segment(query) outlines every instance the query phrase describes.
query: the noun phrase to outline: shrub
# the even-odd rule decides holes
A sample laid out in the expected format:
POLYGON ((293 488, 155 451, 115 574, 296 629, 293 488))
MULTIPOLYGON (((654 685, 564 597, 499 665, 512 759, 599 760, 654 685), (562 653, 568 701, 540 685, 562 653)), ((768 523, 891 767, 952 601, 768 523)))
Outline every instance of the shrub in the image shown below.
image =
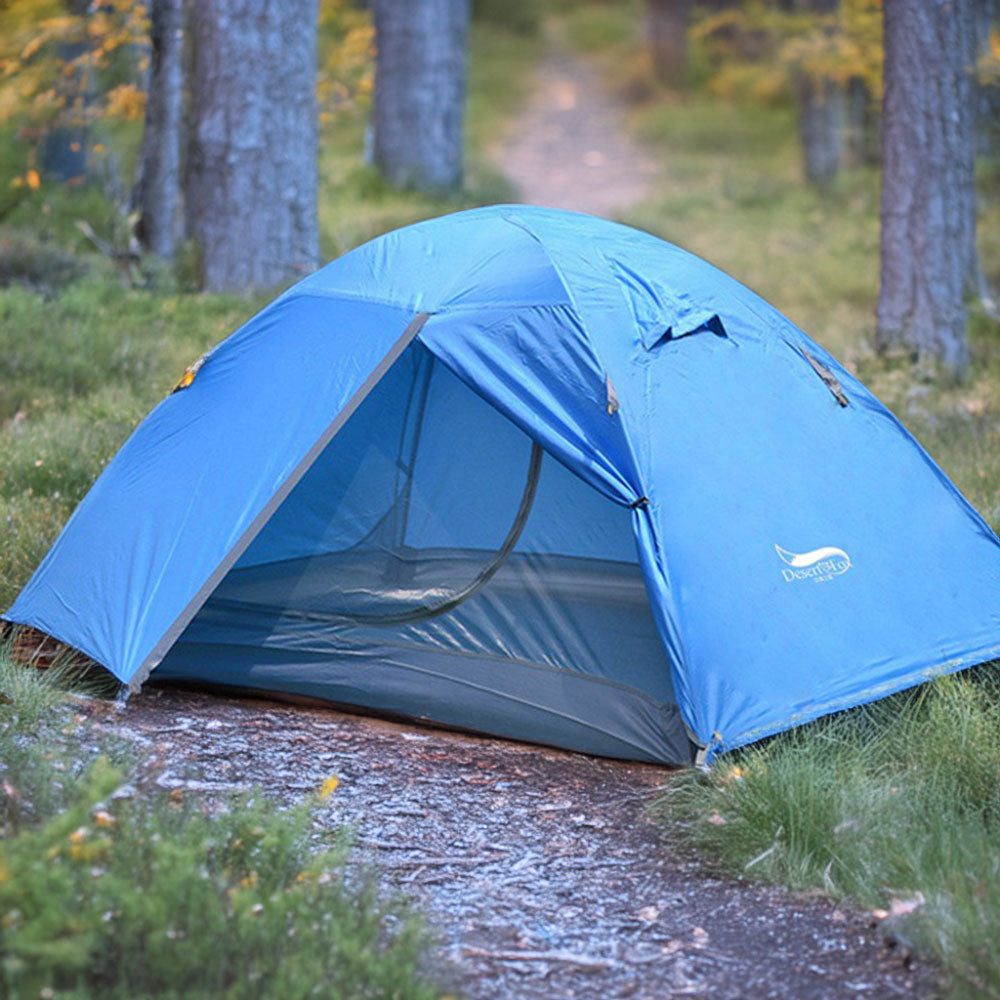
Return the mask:
POLYGON ((18 284, 37 290, 51 290, 69 283, 80 276, 84 269, 82 262, 74 255, 66 252, 51 244, 34 239, 21 234, 14 234, 0 240, 0 288, 18 284))
POLYGON ((314 854, 310 847, 310 809, 306 806, 278 812, 261 797, 234 801, 213 814, 197 803, 177 803, 164 796, 115 798, 124 776, 100 758, 91 768, 76 803, 67 812, 0 844, 0 910, 6 914, 0 932, 0 978, 11 1000, 49 996, 120 998, 365 997, 421 1000, 437 996, 420 967, 428 939, 420 922, 400 902, 381 898, 371 877, 347 875, 345 841, 314 854))

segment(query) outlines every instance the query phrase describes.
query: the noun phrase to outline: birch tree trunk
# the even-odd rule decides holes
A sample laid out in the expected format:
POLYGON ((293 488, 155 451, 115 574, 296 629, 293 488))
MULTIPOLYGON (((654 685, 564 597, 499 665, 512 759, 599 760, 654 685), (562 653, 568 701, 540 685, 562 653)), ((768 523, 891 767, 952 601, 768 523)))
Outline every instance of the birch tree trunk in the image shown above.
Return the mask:
POLYGON ((469 12, 469 0, 373 0, 377 50, 374 101, 374 161, 384 177, 395 186, 433 192, 457 189, 462 183, 463 121, 466 86, 466 46, 469 12))
POLYGON ((308 274, 318 263, 317 182, 317 134, 315 97, 317 0, 198 0, 192 5, 191 136, 186 191, 187 228, 199 246, 206 290, 270 288, 308 274))
POLYGON ((143 247, 167 259, 172 259, 181 231, 181 156, 183 120, 184 34, 185 0, 153 0, 151 8, 151 55, 144 130, 139 160, 139 174, 135 199, 139 215, 137 234, 143 247))
POLYGON ((880 350, 903 349, 918 358, 931 358, 961 372, 968 363, 965 298, 977 275, 974 188, 974 62, 976 37, 973 0, 886 0, 884 11, 885 51, 883 118, 883 171, 881 205, 881 280, 877 311, 876 344, 880 350))

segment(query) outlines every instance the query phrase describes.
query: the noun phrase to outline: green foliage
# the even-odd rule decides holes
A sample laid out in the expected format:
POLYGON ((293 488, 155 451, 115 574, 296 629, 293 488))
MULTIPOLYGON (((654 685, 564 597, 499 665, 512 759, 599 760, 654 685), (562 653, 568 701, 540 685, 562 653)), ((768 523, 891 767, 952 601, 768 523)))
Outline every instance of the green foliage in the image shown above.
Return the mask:
POLYGON ((775 0, 744 0, 740 3, 702 17, 696 22, 691 36, 701 50, 701 60, 708 69, 709 85, 716 94, 729 98, 748 97, 756 101, 772 101, 804 78, 834 80, 844 85, 850 79, 862 80, 872 94, 881 91, 882 49, 881 0, 841 0, 834 13, 820 14, 775 0))
POLYGON ((136 767, 126 743, 97 732, 78 712, 66 686, 88 683, 67 664, 40 671, 12 661, 8 641, 0 645, 0 994, 13 1000, 43 996, 74 998, 326 997, 420 1000, 437 996, 424 969, 429 939, 422 923, 405 904, 380 892, 370 873, 349 866, 349 843, 342 831, 323 842, 314 819, 321 795, 282 811, 259 795, 207 805, 195 799, 157 791, 136 767))
POLYGON ((375 46, 373 20, 367 5, 354 0, 322 0, 319 7, 318 40, 320 73, 317 85, 317 94, 321 121, 329 122, 344 114, 354 115, 368 108, 373 87, 375 46))
MULTIPOLYGON (((406 906, 380 892, 370 877, 351 864, 344 838, 317 851, 316 802, 282 813, 261 799, 229 802, 210 814, 196 801, 175 802, 142 785, 125 745, 97 735, 61 689, 63 670, 40 672, 15 666, 0 646, 0 915, 0 994, 10 997, 328 997, 416 1000, 438 995, 427 978, 427 932, 406 906)), ((145 272, 146 288, 128 289, 80 233, 80 219, 110 243, 121 220, 114 199, 100 186, 9 185, 21 164, 0 157, 0 190, 17 194, 1 205, 0 262, 15 260, 17 277, 0 294, 0 606, 8 607, 74 507, 138 421, 163 397, 188 363, 240 325, 262 302, 236 298, 178 294, 200 267, 195 253, 188 254, 173 275, 145 272), (56 273, 64 255, 88 261, 80 273, 56 273)), ((362 163, 363 125, 357 114, 323 115, 321 222, 326 252, 332 256, 395 226, 453 209, 510 197, 511 191, 486 164, 485 151, 531 83, 528 70, 537 51, 534 40, 477 28, 472 34, 469 192, 441 202, 394 191, 362 163)), ((350 3, 326 5, 324 53, 357 56, 364 51, 366 14, 350 3), (355 32, 337 40, 337 24, 355 32)), ((360 69, 351 100, 363 101, 365 84, 360 69)), ((330 90, 324 99, 342 111, 341 96, 330 90)))
POLYGON ((365 997, 421 1000, 437 996, 419 967, 428 941, 420 922, 398 901, 381 899, 371 878, 345 871, 348 850, 343 841, 316 854, 310 844, 311 807, 279 811, 261 798, 244 799, 212 813, 195 803, 177 803, 165 797, 114 797, 124 777, 100 757, 89 770, 74 804, 62 814, 0 843, 0 910, 6 914, 0 933, 0 977, 11 1000, 49 995, 79 998, 186 997, 365 997))
POLYGON ((636 6, 631 3, 609 3, 591 2, 576 5, 567 11, 565 21, 567 38, 575 48, 582 52, 593 54, 615 49, 635 42, 638 35, 636 6))
POLYGON ((676 780, 656 807, 677 836, 696 845, 731 870, 801 888, 821 888, 836 895, 850 895, 873 907, 889 907, 895 898, 894 929, 936 958, 953 974, 964 995, 1000 997, 1000 962, 993 945, 1000 937, 1000 822, 1000 666, 992 665, 967 674, 942 678, 928 685, 782 735, 766 743, 727 755, 705 776, 689 773, 676 780))
POLYGON ((472 13, 475 21, 519 35, 530 36, 538 34, 541 28, 544 11, 543 5, 536 0, 473 0, 472 13))
POLYGON ((365 123, 355 116, 340 116, 325 123, 321 133, 320 179, 321 189, 319 212, 322 252, 327 258, 336 256, 388 230, 440 214, 482 204, 512 200, 514 191, 489 163, 489 154, 511 115, 528 94, 533 81, 532 68, 540 47, 541 40, 475 25, 470 33, 469 88, 466 122, 466 178, 464 190, 453 197, 438 198, 397 190, 385 182, 374 167, 362 163, 360 155, 365 143, 365 123))
MULTIPOLYGON (((722 759, 710 776, 679 775, 659 810, 673 833, 733 871, 802 888, 818 888, 883 908, 894 896, 904 904, 922 893, 926 901, 912 915, 891 918, 898 932, 944 963, 968 995, 1000 996, 1000 967, 993 942, 1000 939, 1000 678, 994 666, 797 730, 722 759)), ((812 191, 798 179, 795 120, 787 104, 730 104, 697 93, 682 104, 661 101, 637 109, 632 119, 640 138, 663 166, 656 197, 630 211, 625 220, 704 256, 757 291, 854 369, 911 430, 994 528, 1000 523, 1000 324, 974 307, 970 327, 974 364, 964 382, 945 382, 906 363, 877 358, 870 348, 878 274, 878 174, 869 168, 841 175, 827 193, 812 191)), ((979 228, 981 261, 990 277, 1000 276, 1000 207, 991 173, 982 176, 979 228)))
POLYGON ((30 289, 49 291, 71 282, 83 272, 83 265, 79 258, 48 242, 20 233, 0 239, 0 288, 18 284, 30 289))

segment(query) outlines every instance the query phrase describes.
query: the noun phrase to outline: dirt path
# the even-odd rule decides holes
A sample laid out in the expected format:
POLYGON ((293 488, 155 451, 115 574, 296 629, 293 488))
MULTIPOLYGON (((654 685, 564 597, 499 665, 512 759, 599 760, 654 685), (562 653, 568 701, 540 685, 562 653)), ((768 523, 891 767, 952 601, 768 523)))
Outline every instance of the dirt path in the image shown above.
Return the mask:
POLYGON ((540 68, 535 93, 494 155, 499 167, 517 187, 524 202, 612 217, 616 209, 623 209, 647 197, 656 173, 655 165, 623 129, 624 108, 605 92, 594 69, 555 44, 540 68))
POLYGON ((387 883, 416 898, 438 929, 446 984, 472 1000, 607 1000, 618 996, 650 1000, 689 995, 725 1000, 777 997, 792 1000, 930 995, 933 972, 888 949, 863 915, 742 882, 709 877, 696 862, 673 851, 644 811, 650 796, 671 772, 524 745, 372 720, 323 709, 167 690, 137 694, 106 725, 131 736, 162 762, 159 785, 207 794, 257 786, 288 803, 300 798, 334 773, 341 779, 327 815, 330 825, 352 824, 364 856, 378 865, 387 883))

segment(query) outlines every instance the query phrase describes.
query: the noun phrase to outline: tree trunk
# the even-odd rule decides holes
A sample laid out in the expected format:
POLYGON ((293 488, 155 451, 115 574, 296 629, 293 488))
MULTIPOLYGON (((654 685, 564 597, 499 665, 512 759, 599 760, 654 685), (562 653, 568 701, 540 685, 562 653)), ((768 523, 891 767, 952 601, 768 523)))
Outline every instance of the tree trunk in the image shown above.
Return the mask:
MULTIPOLYGON (((977 83, 976 113, 977 117, 977 152, 981 155, 990 156, 1000 152, 1000 82, 977 83)), ((1000 0, 979 0, 976 4, 977 50, 977 59, 989 51, 991 31, 1000 30, 1000 0)))
POLYGON ((184 0, 153 0, 151 8, 151 55, 144 130, 139 160, 139 175, 135 200, 139 215, 137 234, 143 247, 167 259, 172 259, 181 230, 181 144, 183 120, 184 0))
POLYGON ((964 297, 977 275, 974 191, 974 82, 975 24, 972 0, 886 0, 884 11, 885 47, 883 118, 883 169, 881 207, 881 280, 877 312, 876 344, 880 350, 904 348, 918 358, 931 358, 961 372, 968 362, 964 297))
MULTIPOLYGON (((39 148, 39 163, 44 174, 60 182, 77 181, 88 174, 89 130, 84 122, 64 123, 46 131, 39 148)), ((85 110, 92 100, 93 82, 90 75, 77 68, 70 73, 62 72, 53 87, 67 108, 79 107, 80 111, 85 110)), ((77 41, 64 41, 57 46, 57 58, 66 67, 88 51, 92 45, 83 26, 77 41)), ((70 16, 85 20, 90 12, 86 0, 63 0, 62 6, 70 16)))
POLYGON ((682 89, 686 83, 687 65, 688 33, 692 0, 646 0, 645 11, 645 23, 646 39, 652 59, 655 74, 660 81, 676 89, 682 89))
MULTIPOLYGON (((837 81, 825 76, 818 76, 800 71, 794 83, 805 179, 822 187, 832 182, 839 169, 843 152, 843 136, 845 113, 845 97, 843 88, 837 81)), ((834 15, 839 8, 841 0, 787 0, 787 10, 822 16, 834 15)))
POLYGON ((457 189, 462 183, 463 123, 466 82, 466 43, 469 13, 469 0, 373 0, 377 50, 374 101, 374 161, 384 177, 394 186, 432 192, 457 189))
POLYGON ((804 171, 807 181, 822 186, 827 185, 835 178, 841 162, 843 147, 842 135, 844 124, 844 91, 838 83, 826 77, 814 78, 802 74, 796 86, 800 135, 803 152, 804 171))
POLYGON ((317 0, 198 0, 192 5, 191 134, 185 205, 188 229, 200 248, 205 289, 270 288, 307 274, 318 263, 317 184, 317 137, 315 93, 317 0))

